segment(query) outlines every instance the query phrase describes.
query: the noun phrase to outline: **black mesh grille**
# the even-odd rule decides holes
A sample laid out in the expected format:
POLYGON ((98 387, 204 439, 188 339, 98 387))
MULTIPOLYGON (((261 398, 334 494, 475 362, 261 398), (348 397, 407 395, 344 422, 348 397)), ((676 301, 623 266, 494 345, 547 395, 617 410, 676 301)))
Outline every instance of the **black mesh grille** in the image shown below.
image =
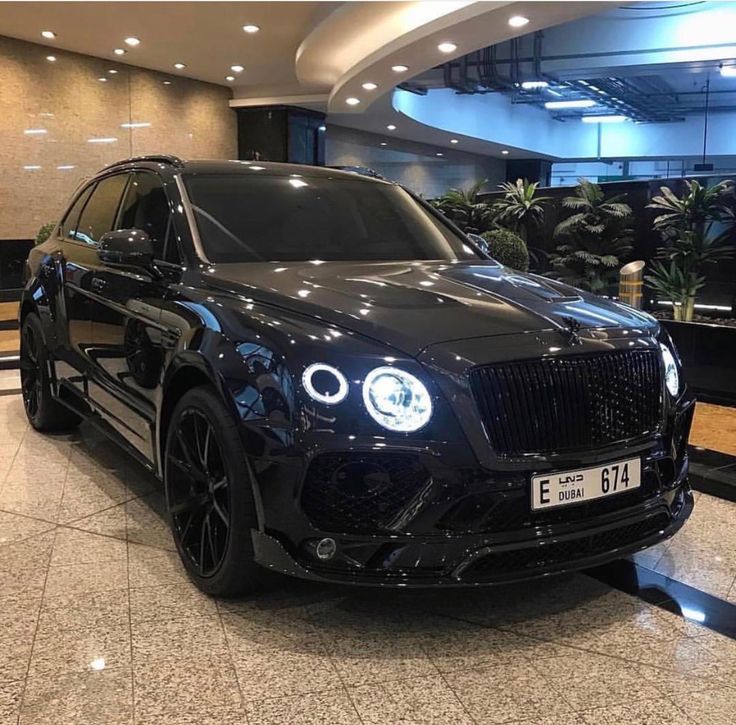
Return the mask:
POLYGON ((505 573, 523 574, 524 571, 561 565, 603 554, 644 540, 668 526, 670 522, 670 515, 662 513, 647 519, 638 521, 621 527, 566 541, 559 541, 551 544, 488 554, 470 566, 462 575, 462 580, 468 582, 501 579, 505 573))
POLYGON ((499 455, 516 456, 524 454, 562 452, 594 448, 641 437, 657 430, 661 414, 661 371, 659 353, 654 350, 637 350, 582 356, 547 358, 480 367, 471 372, 471 386, 493 448, 499 455))
POLYGON ((373 533, 392 530, 398 516, 412 504, 431 483, 431 477, 415 456, 408 454, 364 454, 340 453, 319 455, 311 464, 308 470, 302 493, 302 507, 312 523, 321 530, 330 532, 373 533))

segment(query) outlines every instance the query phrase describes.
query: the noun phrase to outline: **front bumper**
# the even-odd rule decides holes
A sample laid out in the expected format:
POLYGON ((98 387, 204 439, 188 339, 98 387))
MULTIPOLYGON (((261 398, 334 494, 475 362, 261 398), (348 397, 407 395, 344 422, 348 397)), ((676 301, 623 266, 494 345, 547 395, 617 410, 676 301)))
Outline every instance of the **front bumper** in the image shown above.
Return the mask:
POLYGON ((597 566, 656 544, 674 535, 689 517, 693 507, 693 495, 684 478, 677 486, 666 494, 641 506, 570 525, 550 527, 543 537, 537 528, 521 536, 509 533, 491 536, 471 535, 441 538, 416 536, 368 537, 361 538, 334 536, 338 553, 330 563, 308 562, 306 557, 293 556, 277 536, 254 530, 253 539, 256 560, 265 567, 291 576, 325 582, 394 587, 474 586, 506 583, 597 566))
POLYGON ((252 535, 256 562, 274 571, 317 581, 391 587, 477 586, 511 582, 596 566, 643 549, 675 535, 690 515, 694 502, 688 482, 687 440, 694 410, 694 399, 685 393, 670 410, 664 429, 653 438, 613 448, 544 460, 518 461, 492 471, 480 465, 466 445, 442 441, 414 448, 386 443, 352 441, 352 447, 339 436, 312 437, 311 454, 284 462, 254 461, 262 514, 261 526, 252 535), (530 510, 530 477, 537 472, 553 470, 568 471, 639 456, 643 465, 641 488, 580 504, 535 512, 530 510), (323 538, 334 541, 334 556, 320 560, 317 545, 323 538), (387 460, 385 480, 365 462, 387 460), (400 459, 415 461, 417 470, 400 459), (337 460, 332 468, 324 461, 337 460))

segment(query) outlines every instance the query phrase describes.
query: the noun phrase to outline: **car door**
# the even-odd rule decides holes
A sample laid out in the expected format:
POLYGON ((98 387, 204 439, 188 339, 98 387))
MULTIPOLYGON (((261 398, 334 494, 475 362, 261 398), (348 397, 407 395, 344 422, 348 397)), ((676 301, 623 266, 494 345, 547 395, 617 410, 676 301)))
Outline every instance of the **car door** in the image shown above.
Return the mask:
POLYGON ((95 315, 104 314, 96 298, 100 295, 93 278, 99 267, 98 244, 101 236, 113 228, 129 175, 123 172, 105 177, 91 185, 76 222, 72 220, 64 231, 62 243, 63 271, 63 298, 66 333, 65 356, 69 367, 57 373, 80 394, 87 398, 89 391, 89 382, 93 372, 94 360, 93 322, 95 315))
POLYGON ((126 189, 115 224, 116 229, 143 230, 151 240, 157 262, 149 270, 102 263, 93 271, 92 280, 96 294, 96 304, 102 309, 93 316, 92 327, 93 352, 91 356, 94 374, 90 382, 90 397, 112 425, 151 461, 157 399, 165 349, 169 344, 167 333, 160 323, 161 301, 172 278, 172 266, 163 260, 173 252, 166 245, 175 245, 172 213, 163 185, 156 174, 148 171, 137 171, 132 174, 126 189))

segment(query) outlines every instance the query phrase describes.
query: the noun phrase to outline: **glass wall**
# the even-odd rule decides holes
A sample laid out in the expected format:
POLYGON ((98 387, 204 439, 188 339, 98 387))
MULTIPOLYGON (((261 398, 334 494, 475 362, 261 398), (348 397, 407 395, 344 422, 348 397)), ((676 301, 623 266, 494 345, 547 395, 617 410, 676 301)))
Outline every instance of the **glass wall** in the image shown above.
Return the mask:
POLYGON ((713 163, 714 169, 708 172, 697 171, 695 167, 702 162, 702 158, 691 157, 668 159, 614 160, 587 162, 560 162, 552 164, 551 186, 573 186, 580 177, 595 182, 630 180, 667 179, 681 178, 706 173, 710 175, 736 176, 736 156, 706 157, 707 162, 713 163))

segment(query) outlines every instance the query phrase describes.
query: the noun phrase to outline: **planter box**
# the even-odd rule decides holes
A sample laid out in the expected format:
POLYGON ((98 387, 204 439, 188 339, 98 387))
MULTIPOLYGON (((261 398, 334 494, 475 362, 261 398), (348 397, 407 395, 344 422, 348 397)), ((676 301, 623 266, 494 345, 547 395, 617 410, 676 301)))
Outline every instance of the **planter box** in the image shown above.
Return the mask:
POLYGON ((736 328, 722 325, 693 322, 677 322, 663 319, 662 323, 670 334, 681 356, 686 380, 701 400, 730 405, 736 404, 736 328))

